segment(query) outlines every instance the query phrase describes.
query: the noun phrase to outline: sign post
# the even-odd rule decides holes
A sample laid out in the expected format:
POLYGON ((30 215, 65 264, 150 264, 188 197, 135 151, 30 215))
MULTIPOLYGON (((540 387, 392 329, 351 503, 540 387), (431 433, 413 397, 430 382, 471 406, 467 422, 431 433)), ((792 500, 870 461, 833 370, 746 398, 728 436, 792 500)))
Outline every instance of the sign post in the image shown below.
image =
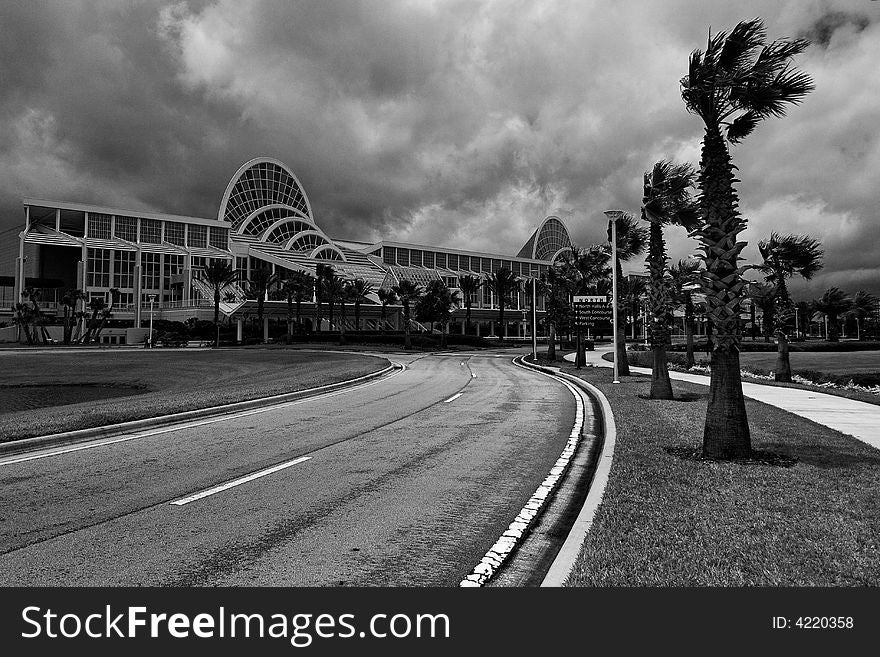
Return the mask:
MULTIPOLYGON (((579 338, 583 330, 607 329, 611 324, 613 313, 606 295, 577 295, 572 297, 572 305, 574 316, 574 324, 579 338)), ((576 365, 580 365, 580 350, 581 340, 578 344, 578 354, 576 358, 576 365)))

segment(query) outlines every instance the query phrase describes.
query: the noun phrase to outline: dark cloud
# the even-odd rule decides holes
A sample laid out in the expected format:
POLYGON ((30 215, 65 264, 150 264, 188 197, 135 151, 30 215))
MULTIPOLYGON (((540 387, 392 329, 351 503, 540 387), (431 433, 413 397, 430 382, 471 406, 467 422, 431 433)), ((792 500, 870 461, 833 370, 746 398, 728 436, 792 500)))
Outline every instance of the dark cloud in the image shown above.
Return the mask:
MULTIPOLYGON (((698 161, 701 124, 681 103, 678 81, 685 72, 689 51, 704 44, 709 30, 727 29, 743 18, 764 16, 770 37, 808 35, 817 43, 797 63, 815 77, 818 89, 784 119, 770 120, 733 152, 752 244, 772 230, 811 233, 826 243, 827 269, 802 293, 816 295, 823 285, 863 286, 880 293, 874 183, 880 178, 876 63, 880 58, 879 4, 851 0, 602 2, 439 0, 433 2, 328 0, 307 2, 233 0, 129 3, 72 1, 0 3, 0 114, 7 128, 0 135, 0 230, 21 221, 20 196, 32 195, 204 216, 214 216, 227 180, 242 162, 259 155, 275 156, 290 165, 305 186, 319 222, 332 234, 349 238, 397 237, 414 241, 515 253, 547 213, 560 214, 578 242, 602 240, 605 208, 638 209, 642 172, 659 158, 698 161)), ((696 246, 680 231, 669 231, 674 259, 692 253, 696 246)))

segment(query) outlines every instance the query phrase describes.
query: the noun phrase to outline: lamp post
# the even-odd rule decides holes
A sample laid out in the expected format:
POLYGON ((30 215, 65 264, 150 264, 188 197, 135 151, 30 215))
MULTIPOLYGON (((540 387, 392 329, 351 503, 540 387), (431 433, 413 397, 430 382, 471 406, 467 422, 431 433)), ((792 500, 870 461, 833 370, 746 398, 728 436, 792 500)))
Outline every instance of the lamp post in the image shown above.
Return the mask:
POLYGON ((799 331, 799 320, 798 309, 796 305, 795 307, 795 334, 796 340, 800 338, 799 331))
POLYGON ((150 313, 149 336, 149 340, 150 348, 153 348, 153 305, 157 295, 148 295, 150 303, 150 313))
POLYGON ((537 332, 536 311, 536 288, 537 278, 533 278, 532 281, 532 325, 532 348, 533 362, 537 362, 537 337, 536 330, 537 332))
POLYGON ((617 234, 617 229, 616 225, 617 221, 624 213, 618 210, 611 210, 603 212, 609 219, 609 238, 611 242, 612 260, 611 264, 612 274, 612 295, 613 341, 614 353, 613 384, 620 384, 619 377, 617 349, 618 343, 618 293, 617 268, 617 248, 616 244, 617 234))

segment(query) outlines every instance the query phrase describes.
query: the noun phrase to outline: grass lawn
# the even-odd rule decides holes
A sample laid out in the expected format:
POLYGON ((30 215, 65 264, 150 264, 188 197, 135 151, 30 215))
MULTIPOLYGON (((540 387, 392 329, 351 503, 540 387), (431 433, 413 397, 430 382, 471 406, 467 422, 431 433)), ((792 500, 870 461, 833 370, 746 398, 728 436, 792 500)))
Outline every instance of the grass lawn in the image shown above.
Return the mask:
MULTIPOLYGON (((647 400, 650 384, 648 377, 623 377, 621 385, 611 385, 609 369, 583 369, 578 374, 598 386, 610 401, 617 426, 617 443, 608 487, 570 582, 578 586, 880 586, 880 452, 857 440, 794 415, 754 401, 746 400, 754 448, 796 459, 792 466, 711 462, 682 459, 674 449, 700 446, 706 407, 707 387, 673 381, 675 392, 691 401, 647 400)), ((565 370, 577 373, 568 363, 565 370)))
POLYGON ((309 388, 360 376, 384 368, 388 364, 385 359, 353 353, 310 353, 287 349, 258 349, 187 351, 97 349, 89 352, 70 352, 61 349, 51 354, 14 351, 0 353, 0 442, 195 409, 309 388))
MULTIPOLYGON (((880 372, 880 351, 854 351, 852 352, 790 352, 790 362, 793 370, 813 370, 833 374, 847 374, 880 372)), ((776 352, 740 352, 741 365, 761 368, 767 370, 774 370, 776 365, 776 352)))

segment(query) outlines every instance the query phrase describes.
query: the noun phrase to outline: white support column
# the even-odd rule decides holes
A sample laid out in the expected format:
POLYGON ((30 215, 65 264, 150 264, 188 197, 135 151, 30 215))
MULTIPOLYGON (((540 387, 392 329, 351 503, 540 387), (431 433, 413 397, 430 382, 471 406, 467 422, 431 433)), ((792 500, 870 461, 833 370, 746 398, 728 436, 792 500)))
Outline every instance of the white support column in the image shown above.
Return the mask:
POLYGON ((264 343, 268 342, 269 336, 269 317, 264 315, 263 322, 263 341, 264 343))
POLYGON ((55 230, 59 232, 61 231, 61 221, 60 214, 61 216, 61 211, 60 209, 56 209, 55 218, 55 230))
POLYGON ((240 317, 236 321, 236 338, 238 343, 241 343, 243 339, 243 321, 240 317))

